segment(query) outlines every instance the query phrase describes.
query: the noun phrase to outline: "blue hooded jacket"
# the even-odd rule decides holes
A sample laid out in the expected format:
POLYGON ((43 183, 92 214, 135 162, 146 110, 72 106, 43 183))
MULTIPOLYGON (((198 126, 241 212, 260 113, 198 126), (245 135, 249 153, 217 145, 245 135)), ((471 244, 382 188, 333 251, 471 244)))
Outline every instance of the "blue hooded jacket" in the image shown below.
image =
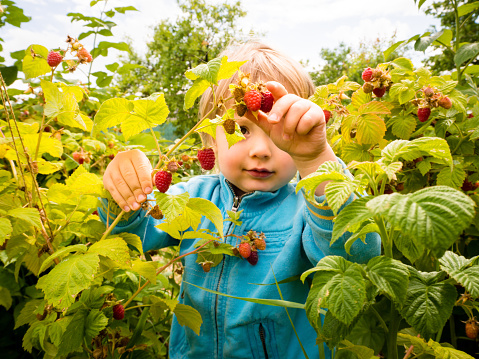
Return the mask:
MULTIPOLYGON (((350 234, 346 234, 330 246, 334 214, 328 206, 319 206, 306 201, 301 191, 296 193, 294 184, 288 184, 273 192, 252 192, 237 198, 227 180, 221 174, 199 176, 171 187, 168 194, 189 193, 190 197, 197 197, 210 200, 221 210, 223 218, 227 218, 226 210, 243 211, 240 216, 241 225, 234 226, 232 222, 225 222, 224 234, 244 235, 250 230, 265 233, 266 249, 259 252, 259 262, 254 266, 244 259, 225 255, 221 263, 206 274, 196 260, 196 255, 189 255, 182 259, 184 271, 179 301, 198 310, 203 320, 199 337, 189 328, 180 326, 177 320, 173 319, 170 340, 170 359, 187 358, 210 359, 233 358, 303 358, 302 351, 284 308, 253 303, 210 293, 188 284, 193 284, 232 296, 254 298, 281 299, 275 285, 257 285, 275 283, 275 274, 277 282, 298 275, 316 265, 319 260, 328 255, 338 255, 355 262, 363 263, 380 254, 380 237, 375 233, 367 234, 366 244, 359 240, 354 243, 349 256, 344 249, 344 244, 350 234)), ((136 234, 142 239, 144 251, 180 244, 178 240, 155 228, 161 221, 145 215, 144 209, 131 214, 127 221, 120 221, 114 232, 128 232, 136 234)), ((315 342, 317 334, 309 323, 304 309, 289 309, 289 313, 309 358, 319 358, 319 349, 315 342)), ((309 290, 308 284, 297 280, 279 285, 285 301, 305 303, 309 290)), ((197 240, 186 239, 181 243, 180 255, 192 251, 197 240)), ((200 227, 215 231, 213 224, 203 217, 200 227)), ((233 236, 225 236, 225 242, 236 246, 238 239, 233 236)), ((100 207, 99 212, 102 220, 106 220, 106 213, 100 207)), ((326 358, 332 356, 326 347, 326 358)), ((317 202, 322 203, 325 198, 319 197, 317 202)), ((345 205, 352 201, 351 197, 345 205)))

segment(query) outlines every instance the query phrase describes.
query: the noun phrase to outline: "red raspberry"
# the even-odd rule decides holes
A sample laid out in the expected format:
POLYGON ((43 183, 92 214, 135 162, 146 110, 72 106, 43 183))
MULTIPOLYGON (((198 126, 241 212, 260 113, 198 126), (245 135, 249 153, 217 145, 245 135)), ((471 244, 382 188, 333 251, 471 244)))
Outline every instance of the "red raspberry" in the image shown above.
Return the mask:
POLYGON ((386 91, 386 88, 384 87, 379 87, 381 88, 377 88, 373 89, 373 93, 379 98, 383 97, 386 91))
POLYGON ((252 253, 251 247, 250 243, 246 242, 241 242, 239 245, 238 250, 240 254, 243 258, 249 258, 252 253))
POLYGON ((422 107, 424 108, 419 108, 417 113, 419 121, 422 122, 426 122, 428 119, 431 113, 431 109, 428 107, 422 107))
POLYGON ((118 304, 113 307, 113 315, 114 319, 118 320, 122 320, 124 317, 124 312, 125 312, 124 308, 122 304, 118 304))
POLYGON ((468 114, 467 118, 472 118, 475 116, 473 115, 475 114, 471 113, 469 114, 468 114))
POLYGON ((86 62, 90 62, 92 61, 92 57, 90 53, 84 47, 77 52, 77 58, 78 56, 79 60, 83 60, 83 58, 86 62))
POLYGON ((253 112, 257 111, 261 108, 261 104, 262 100, 260 92, 256 90, 253 89, 246 92, 243 99, 248 109, 253 112))
POLYGON ((197 157, 200 163, 201 167, 205 170, 210 170, 214 167, 215 163, 215 154, 212 148, 204 148, 206 149, 198 150, 197 155, 197 157))
POLYGON ((450 109, 452 106, 452 102, 450 98, 446 96, 443 96, 439 101, 439 106, 440 106, 446 109, 450 109))
POLYGON ((371 81, 373 74, 373 72, 371 68, 369 67, 363 71, 362 75, 362 79, 367 82, 371 81))
POLYGON ((54 68, 56 67, 62 62, 63 58, 60 53, 54 51, 50 51, 48 54, 47 58, 47 62, 50 67, 54 68))
POLYGON ((155 176, 155 184, 157 188, 160 192, 165 193, 168 189, 172 181, 172 174, 169 172, 163 170, 158 172, 157 172, 155 176))
POLYGON ((247 258, 248 262, 252 265, 256 265, 258 261, 258 252, 256 251, 252 251, 250 256, 247 258))
POLYGON ((323 110, 323 112, 325 117, 325 121, 327 124, 330 119, 331 117, 331 112, 328 110, 323 110))
POLYGON ((255 240, 254 238, 254 243, 255 247, 259 250, 265 250, 266 248, 266 243, 264 238, 256 238, 255 240))
POLYGON ((271 92, 266 90, 266 91, 261 92, 261 105, 260 110, 266 113, 270 112, 273 106, 274 100, 274 98, 271 92))

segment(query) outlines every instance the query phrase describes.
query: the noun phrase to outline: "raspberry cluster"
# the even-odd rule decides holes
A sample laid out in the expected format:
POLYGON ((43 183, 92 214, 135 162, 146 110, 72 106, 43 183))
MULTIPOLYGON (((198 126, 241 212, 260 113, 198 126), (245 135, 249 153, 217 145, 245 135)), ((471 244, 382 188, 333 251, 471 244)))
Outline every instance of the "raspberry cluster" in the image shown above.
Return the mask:
POLYGON ((444 95, 436 89, 429 86, 427 86, 422 88, 420 92, 422 96, 411 101, 413 105, 418 107, 417 115, 420 122, 426 122, 429 118, 431 113, 431 109, 439 107, 446 109, 450 109, 452 106, 452 101, 449 97, 444 95))
POLYGON ((365 82, 363 85, 363 91, 366 93, 373 93, 379 98, 383 97, 387 90, 391 87, 392 83, 391 77, 389 71, 385 71, 379 68, 372 69, 369 67, 364 70, 362 74, 362 78, 365 82))
POLYGON ((274 98, 271 92, 268 90, 263 82, 254 83, 250 81, 250 74, 244 74, 239 72, 237 84, 230 84, 230 90, 235 99, 235 109, 238 116, 243 117, 248 110, 254 113, 260 110, 266 113, 270 112, 274 103, 274 98))
POLYGON ((258 235, 258 233, 254 231, 250 230, 244 237, 237 247, 238 253, 241 257, 245 258, 251 265, 257 265, 259 257, 258 256, 258 250, 265 250, 266 247, 265 236, 262 232, 258 235))

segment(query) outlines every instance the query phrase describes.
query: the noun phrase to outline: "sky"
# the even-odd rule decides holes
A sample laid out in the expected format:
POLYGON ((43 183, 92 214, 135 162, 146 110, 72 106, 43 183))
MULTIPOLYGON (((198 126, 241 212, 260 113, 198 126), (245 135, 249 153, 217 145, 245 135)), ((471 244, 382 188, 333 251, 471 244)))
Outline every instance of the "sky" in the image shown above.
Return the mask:
MULTIPOLYGON (((431 25, 439 25, 438 20, 424 14, 412 0, 241 0, 242 8, 247 12, 247 16, 239 20, 239 26, 246 34, 251 29, 266 35, 262 38, 265 42, 299 61, 309 60, 311 64, 316 65, 320 63, 319 51, 323 48, 335 48, 342 42, 355 47, 361 42, 373 41, 377 38, 388 39, 395 33, 397 41, 408 39, 412 36, 423 33, 429 29, 431 25)), ((68 35, 75 37, 85 30, 82 26, 83 22, 72 22, 66 14, 70 12, 79 12, 85 15, 99 16, 102 2, 90 9, 90 0, 16 0, 16 4, 23 9, 25 14, 33 18, 30 22, 22 24, 21 28, 10 26, 3 27, 0 37, 4 39, 2 55, 8 59, 8 52, 26 49, 30 44, 39 44, 49 48, 66 47, 65 40, 68 35)), ((175 19, 181 13, 175 0, 108 0, 108 7, 135 6, 139 11, 116 15, 112 20, 119 25, 112 29, 115 41, 121 41, 128 37, 134 39, 133 46, 138 53, 144 54, 153 35, 153 27, 163 19, 175 19)), ((101 70, 102 64, 114 61, 97 60, 95 71, 101 70)), ((81 42, 89 49, 93 45, 91 40, 86 39, 81 42)), ((409 55, 418 62, 423 56, 419 53, 409 55)), ((231 0, 205 0, 214 4, 231 0)), ((111 57, 117 56, 117 50, 110 51, 111 57)), ((108 42, 113 38, 101 38, 108 42)), ((427 0, 426 5, 433 0, 427 0)))

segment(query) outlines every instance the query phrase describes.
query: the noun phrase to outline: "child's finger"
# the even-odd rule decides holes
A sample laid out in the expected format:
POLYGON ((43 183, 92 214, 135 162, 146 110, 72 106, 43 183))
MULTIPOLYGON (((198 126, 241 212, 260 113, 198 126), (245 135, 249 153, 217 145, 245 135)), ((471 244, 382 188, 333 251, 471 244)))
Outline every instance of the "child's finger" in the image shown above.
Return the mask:
POLYGON ((120 192, 117 190, 116 185, 116 180, 111 177, 107 172, 104 176, 103 180, 105 189, 109 192, 114 200, 119 206, 122 209, 128 212, 130 209, 127 202, 120 192))
POLYGON ((308 111, 310 107, 309 103, 299 100, 301 101, 296 101, 291 104, 286 113, 284 118, 283 125, 283 136, 285 139, 289 139, 293 137, 303 117, 308 111))

